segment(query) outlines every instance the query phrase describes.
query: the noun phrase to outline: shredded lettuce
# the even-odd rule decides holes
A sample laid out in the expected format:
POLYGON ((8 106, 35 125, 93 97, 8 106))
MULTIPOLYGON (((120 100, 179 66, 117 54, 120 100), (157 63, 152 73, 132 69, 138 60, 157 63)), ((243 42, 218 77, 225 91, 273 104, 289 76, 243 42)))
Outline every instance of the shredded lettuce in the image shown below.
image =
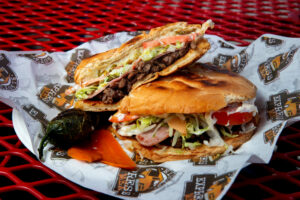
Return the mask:
POLYGON ((106 82, 102 82, 104 83, 99 84, 98 89, 100 89, 104 87, 109 83, 106 82))
POLYGON ((81 89, 76 92, 76 98, 81 100, 84 99, 88 98, 89 94, 90 94, 97 89, 100 89, 104 87, 111 81, 119 77, 129 71, 132 67, 132 63, 140 58, 144 61, 146 61, 150 60, 158 55, 164 53, 170 49, 176 49, 180 48, 184 46, 184 42, 177 42, 176 45, 170 45, 160 46, 148 49, 145 49, 141 54, 141 50, 137 50, 133 53, 124 61, 118 62, 120 63, 115 63, 111 65, 104 71, 99 70, 98 73, 97 71, 99 77, 104 74, 108 74, 107 75, 102 82, 100 82, 98 86, 94 86, 86 87, 81 89), (118 66, 122 66, 123 67, 115 68, 118 66))
MULTIPOLYGON (((117 68, 117 64, 114 63, 114 64, 109 65, 108 69, 107 67, 106 70, 105 69, 104 73, 107 74, 112 71, 116 66, 117 68)), ((102 74, 101 73, 101 75, 102 75, 102 74)))
POLYGON ((138 50, 136 50, 128 56, 126 60, 123 59, 123 60, 116 63, 112 64, 108 67, 104 73, 109 74, 115 74, 117 72, 123 71, 127 72, 130 68, 131 67, 133 62, 139 58, 141 54, 140 50, 136 49, 138 50), (121 67, 123 68, 122 70, 118 69, 114 69, 118 66, 124 66, 125 68, 121 67))
POLYGON ((174 129, 171 127, 169 127, 169 137, 172 137, 173 135, 174 129))
POLYGON ((141 53, 141 50, 139 49, 137 49, 129 55, 128 56, 125 60, 123 59, 118 65, 124 66, 128 64, 131 64, 140 57, 141 53))
POLYGON ((151 125, 159 122, 160 120, 161 122, 161 119, 157 117, 153 116, 147 116, 145 117, 141 117, 136 120, 136 125, 138 129, 142 130, 151 125))
MULTIPOLYGON (((150 130, 152 130, 152 137, 155 137, 157 132, 160 127, 164 126, 168 127, 168 133, 171 138, 171 146, 175 147, 180 137, 182 144, 182 149, 187 148, 194 149, 203 144, 198 140, 191 140, 192 135, 199 136, 206 132, 210 136, 210 141, 203 141, 203 143, 209 146, 214 145, 219 146, 227 144, 223 140, 219 135, 219 131, 224 135, 228 137, 235 137, 238 135, 233 135, 225 131, 223 127, 216 129, 214 125, 215 121, 208 115, 204 117, 202 114, 182 115, 177 116, 185 119, 186 123, 187 135, 183 135, 178 131, 168 126, 167 122, 174 114, 169 114, 162 116, 144 116, 137 119, 136 122, 126 129, 127 132, 134 132, 136 134, 150 130)), ((127 133, 131 136, 132 134, 127 133)))
POLYGON ((81 100, 83 99, 87 99, 89 95, 93 93, 94 91, 102 88, 106 86, 110 81, 119 77, 123 74, 127 72, 131 67, 131 65, 127 64, 125 66, 117 69, 113 69, 104 79, 104 80, 100 82, 98 86, 94 85, 85 87, 78 90, 77 91, 75 95, 77 99, 81 100))
POLYGON ((188 135, 191 136, 192 134, 200 136, 198 135, 200 135, 207 131, 209 127, 208 126, 204 128, 199 128, 200 124, 199 125, 199 120, 197 115, 192 115, 187 118, 187 122, 186 127, 188 135))
POLYGON ((198 146, 203 145, 198 141, 192 142, 188 142, 186 141, 186 137, 185 136, 181 136, 182 138, 182 148, 185 148, 186 147, 190 149, 194 149, 198 146))
POLYGON ((174 134, 171 146, 175 146, 176 145, 177 141, 181 134, 179 133, 181 132, 175 131, 175 134, 174 134))
POLYGON ((183 47, 184 46, 184 42, 181 42, 177 41, 176 44, 176 48, 178 49, 183 47))
POLYGON ((113 69, 108 75, 105 79, 105 82, 108 82, 114 79, 119 77, 123 74, 130 70, 130 69, 132 65, 130 64, 125 64, 124 66, 116 69, 113 69))
POLYGON ((142 54, 141 57, 142 60, 144 61, 148 61, 160 54, 161 54, 167 51, 168 45, 166 46, 160 46, 152 48, 145 49, 142 54))
POLYGON ((143 51, 141 55, 141 59, 144 61, 148 61, 157 56, 158 55, 162 54, 171 49, 175 50, 183 47, 184 46, 184 42, 181 42, 177 41, 175 45, 170 44, 168 45, 163 46, 159 46, 152 48, 148 48, 143 51))
POLYGON ((230 138, 234 138, 238 136, 237 134, 233 134, 226 132, 224 128, 222 127, 221 126, 220 130, 223 135, 230 138))
POLYGON ((188 147, 190 149, 195 149, 197 147, 203 145, 199 142, 198 141, 194 142, 186 142, 184 143, 184 147, 188 147))
POLYGON ((145 61, 146 61, 150 60, 158 55, 159 55, 166 52, 171 47, 176 48, 174 49, 180 48, 185 44, 182 42, 177 42, 176 45, 169 45, 154 47, 155 48, 145 49, 141 54, 140 50, 137 50, 133 53, 124 61, 110 65, 104 72, 99 70, 98 73, 97 71, 99 77, 104 74, 108 74, 107 75, 102 82, 100 82, 98 86, 94 86, 86 87, 81 89, 76 92, 76 98, 81 100, 84 99, 88 98, 89 94, 98 89, 100 89, 104 87, 111 81, 121 76, 127 72, 132 68, 132 63, 136 60, 140 58, 145 61), (123 67, 115 68, 118 66, 122 66, 123 67))
POLYGON ((182 140, 182 148, 186 147, 185 146, 186 140, 185 136, 181 136, 182 140))
POLYGON ((205 120, 208 126, 208 130, 207 133, 210 138, 209 141, 204 140, 203 143, 208 146, 221 146, 225 143, 221 136, 220 135, 219 131, 215 128, 216 119, 211 117, 212 113, 212 112, 208 113, 205 113, 205 120))
POLYGON ((76 92, 75 97, 79 100, 85 99, 96 90, 98 89, 98 86, 96 86, 92 85, 94 86, 90 86, 83 88, 82 88, 77 91, 76 92))
POLYGON ((119 77, 118 74, 108 74, 108 76, 104 78, 104 82, 108 83, 109 82, 114 79, 119 77))

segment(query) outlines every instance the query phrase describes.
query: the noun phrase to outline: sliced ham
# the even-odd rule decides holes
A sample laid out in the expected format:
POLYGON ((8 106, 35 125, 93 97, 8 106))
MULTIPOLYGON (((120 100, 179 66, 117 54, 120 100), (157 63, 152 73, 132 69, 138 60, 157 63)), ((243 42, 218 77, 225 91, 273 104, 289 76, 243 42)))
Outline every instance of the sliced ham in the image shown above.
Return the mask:
POLYGON ((128 75, 127 74, 130 72, 127 72, 125 73, 121 76, 115 79, 114 79, 108 83, 105 87, 102 87, 102 88, 95 91, 91 94, 89 95, 87 99, 90 99, 96 96, 100 93, 110 85, 115 82, 120 80, 124 77, 128 75))
POLYGON ((144 146, 151 147, 149 146, 153 146, 161 142, 169 137, 168 127, 160 127, 155 134, 153 133, 155 128, 145 132, 141 133, 136 136, 137 141, 144 146))
POLYGON ((82 84, 83 87, 88 86, 92 84, 97 83, 103 80, 105 80, 103 79, 107 76, 102 75, 99 77, 95 78, 88 81, 86 81, 83 83, 82 84))
MULTIPOLYGON (((119 77, 110 81, 106 86, 100 89, 95 91, 91 94, 89 95, 87 99, 90 99, 98 95, 99 94, 106 88, 113 83, 120 80, 124 77, 126 77, 129 73, 130 72, 135 68, 137 64, 141 59, 139 58, 138 60, 134 61, 131 69, 130 70, 119 77)), ((87 81, 82 84, 83 87, 99 82, 105 79, 106 75, 101 75, 100 77, 87 81)), ((113 69, 117 69, 124 66, 120 66, 113 69)))

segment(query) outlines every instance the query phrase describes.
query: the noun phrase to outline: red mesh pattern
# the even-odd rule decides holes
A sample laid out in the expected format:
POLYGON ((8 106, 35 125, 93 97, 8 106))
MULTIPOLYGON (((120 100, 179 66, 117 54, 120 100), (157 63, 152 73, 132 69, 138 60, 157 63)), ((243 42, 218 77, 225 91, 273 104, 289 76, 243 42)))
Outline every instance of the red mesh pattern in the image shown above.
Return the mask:
POLYGON ((230 199, 237 199, 235 200, 244 199, 300 199, 300 172, 299 168, 300 164, 300 122, 299 122, 285 129, 280 136, 277 144, 277 148, 273 155, 269 165, 254 164, 242 170, 237 179, 226 195, 230 199))
POLYGON ((232 0, 204 1, 155 0, 144 1, 130 0, 126 1, 112 0, 105 0, 100 2, 88 1, 64 1, 56 0, 39 2, 37 1, 16 1, 0 1, 0 41, 1 49, 8 50, 30 50, 41 49, 49 51, 56 51, 67 50, 73 48, 82 42, 108 34, 123 31, 132 31, 148 29, 171 22, 178 21, 187 21, 193 23, 201 23, 209 18, 213 19, 216 24, 215 29, 208 32, 222 37, 229 41, 234 41, 241 45, 248 45, 250 41, 255 39, 264 33, 270 33, 293 37, 300 37, 300 27, 299 20, 290 21, 296 18, 299 11, 299 1, 295 0, 283 1, 259 1, 249 0, 241 2, 232 0))
MULTIPOLYGON (((187 21, 191 23, 202 23, 210 17, 216 24, 215 28, 207 32, 220 36, 239 45, 247 45, 262 34, 269 33, 292 37, 300 37, 300 25, 299 14, 300 2, 296 0, 283 1, 279 0, 263 1, 247 0, 243 1, 233 0, 188 1, 184 0, 150 0, 146 1, 138 0, 104 0, 100 2, 90 1, 70 1, 64 0, 38 1, 13 0, 9 1, 0 1, 0 50, 30 50, 63 51, 71 49, 86 41, 115 32, 143 30, 162 25, 166 23, 178 21, 187 21)), ((13 129, 11 119, 11 108, 0 103, 0 199, 27 199, 108 199, 109 197, 99 193, 90 191, 70 182, 42 165, 19 141, 13 129)), ((224 199, 300 199, 300 123, 285 129, 278 142, 278 147, 272 158, 270 164, 266 165, 259 164, 251 165, 242 171, 224 199)))

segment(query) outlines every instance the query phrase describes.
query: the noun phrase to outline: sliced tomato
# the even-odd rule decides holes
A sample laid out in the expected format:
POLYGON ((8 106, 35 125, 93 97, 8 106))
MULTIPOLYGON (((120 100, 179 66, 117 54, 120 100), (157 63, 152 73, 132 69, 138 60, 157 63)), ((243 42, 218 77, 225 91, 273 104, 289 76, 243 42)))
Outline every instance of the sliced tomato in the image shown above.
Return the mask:
POLYGON ((253 118, 253 114, 250 112, 233 112, 239 107, 237 106, 231 106, 222 109, 212 114, 212 118, 213 118, 217 119, 216 124, 223 125, 241 125, 241 124, 249 122, 253 118))
POLYGON ((115 123, 125 122, 134 120, 139 118, 139 116, 135 115, 125 114, 118 112, 117 112, 109 118, 109 121, 115 123))
POLYGON ((143 43, 143 47, 144 49, 149 48, 151 48, 159 46, 163 44, 163 45, 174 44, 177 42, 188 42, 194 40, 196 36, 196 33, 190 33, 192 34, 183 35, 171 36, 159 39, 160 40, 156 40, 145 42, 143 43))
POLYGON ((161 39, 162 43, 167 45, 168 44, 173 44, 177 42, 184 42, 191 41, 192 39, 190 35, 178 35, 176 36, 172 36, 164 38, 161 39))
POLYGON ((151 48, 155 47, 160 45, 160 42, 158 40, 155 40, 151 41, 145 42, 144 41, 143 46, 144 49, 151 48))

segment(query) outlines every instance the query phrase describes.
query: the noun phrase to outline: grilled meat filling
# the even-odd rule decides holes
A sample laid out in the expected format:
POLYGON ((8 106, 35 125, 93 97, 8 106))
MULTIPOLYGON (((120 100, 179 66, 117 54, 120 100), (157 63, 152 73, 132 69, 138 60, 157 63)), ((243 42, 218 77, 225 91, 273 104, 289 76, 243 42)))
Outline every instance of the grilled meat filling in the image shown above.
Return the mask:
POLYGON ((173 63, 177 60, 182 57, 188 52, 190 48, 196 48, 193 42, 186 44, 181 48, 173 52, 166 52, 148 61, 140 60, 134 70, 131 71, 121 79, 117 81, 113 82, 100 93, 91 100, 99 100, 106 104, 112 104, 118 101, 128 94, 132 86, 135 82, 140 80, 149 74, 161 71, 173 63))

